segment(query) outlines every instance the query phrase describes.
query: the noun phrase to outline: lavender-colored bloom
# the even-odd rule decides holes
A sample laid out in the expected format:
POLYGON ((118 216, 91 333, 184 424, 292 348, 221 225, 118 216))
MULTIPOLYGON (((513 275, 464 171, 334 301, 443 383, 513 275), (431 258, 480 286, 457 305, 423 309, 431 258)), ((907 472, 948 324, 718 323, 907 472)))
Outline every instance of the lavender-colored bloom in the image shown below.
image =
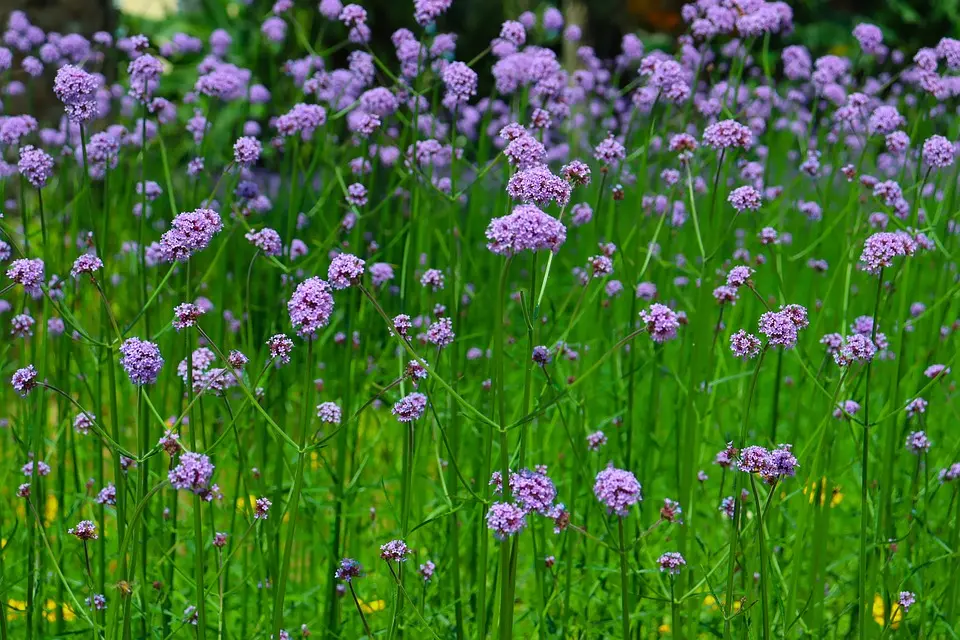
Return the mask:
POLYGON ((598 451, 607 444, 607 438, 603 431, 598 430, 598 431, 592 433, 587 436, 587 449, 594 452, 598 451))
POLYGON ((915 454, 927 453, 931 447, 931 443, 924 431, 915 431, 910 433, 907 437, 905 445, 908 450, 915 454))
POLYGON ((765 336, 770 344, 776 346, 782 346, 787 349, 792 348, 796 344, 798 336, 798 328, 790 315, 781 311, 782 312, 767 312, 761 315, 759 322, 759 332, 765 336))
POLYGON ((214 466, 207 455, 190 452, 185 452, 180 455, 178 465, 168 472, 168 480, 173 488, 180 490, 187 490, 199 495, 206 495, 210 489, 210 482, 214 470, 214 466))
POLYGON ((561 170, 561 174, 566 181, 575 186, 585 186, 590 184, 591 180, 591 171, 588 165, 579 160, 574 160, 563 166, 561 170))
POLYGON ((432 579, 436 568, 436 564, 429 560, 419 566, 418 573, 423 579, 426 584, 432 579))
POLYGON ((152 384, 156 382, 164 362, 158 346, 154 343, 136 338, 128 338, 120 347, 121 358, 120 362, 132 383, 138 385, 152 384))
POLYGON ((635 294, 636 298, 648 301, 653 300, 657 294, 657 288, 655 284, 650 282, 639 282, 636 287, 635 294))
POLYGON ((427 331, 426 336, 428 342, 440 348, 444 348, 453 342, 455 335, 452 329, 452 320, 449 318, 441 318, 430 325, 427 331))
POLYGON ((310 140, 315 130, 326 123, 326 111, 321 105, 298 103, 288 112, 276 118, 274 126, 281 135, 288 136, 299 134, 303 140, 310 140))
POLYGON ((423 414, 426 408, 428 400, 424 394, 418 392, 414 392, 402 398, 393 405, 392 412, 400 423, 412 422, 420 418, 423 414))
POLYGON ((71 269, 70 273, 72 277, 77 278, 83 274, 87 274, 91 275, 95 272, 103 268, 103 262, 97 256, 89 254, 83 254, 76 259, 71 269))
POLYGON ((916 598, 914 592, 905 591, 901 591, 898 596, 897 602, 904 612, 908 612, 910 607, 916 603, 916 598))
POLYGON ((174 314, 175 317, 173 323, 174 328, 179 331, 185 328, 195 326, 197 319, 205 313, 204 309, 193 303, 183 303, 174 308, 174 314))
POLYGON ((662 520, 672 523, 683 524, 681 505, 677 502, 668 498, 664 498, 664 504, 660 511, 660 516, 662 520))
POLYGON ((728 273, 726 281, 728 286, 739 287, 747 283, 754 272, 752 268, 743 265, 739 265, 732 268, 728 273))
POLYGON ((260 230, 248 232, 244 237, 267 256, 280 256, 282 252, 282 243, 279 235, 274 229, 268 228, 264 228, 260 230))
POLYGON ((16 370, 11 379, 11 383, 15 391, 22 397, 26 397, 38 384, 37 379, 38 373, 32 364, 26 367, 16 370))
POLYGON ((847 400, 842 403, 837 405, 833 412, 833 417, 840 419, 854 415, 861 410, 860 404, 852 400, 847 400))
POLYGON ((83 541, 99 539, 96 526, 92 521, 86 520, 82 520, 74 527, 68 529, 68 533, 83 541))
POLYGON ((390 264, 379 262, 371 265, 369 269, 372 284, 375 286, 381 286, 395 278, 393 267, 390 264))
POLYGON ((639 315, 646 325, 647 331, 655 343, 662 343, 674 339, 677 335, 677 330, 680 326, 679 315, 671 309, 663 304, 655 303, 647 310, 641 311, 639 315))
POLYGON ((478 78, 478 74, 463 62, 457 61, 444 66, 441 77, 446 89, 446 95, 443 101, 444 107, 453 108, 468 101, 472 96, 476 95, 478 78))
POLYGON ((328 279, 330 286, 337 290, 341 290, 349 287, 358 284, 364 271, 364 266, 365 262, 352 254, 340 253, 333 258, 328 269, 328 279))
POLYGON ((656 560, 661 572, 666 572, 671 575, 679 575, 682 567, 686 565, 686 562, 683 556, 678 552, 666 552, 656 560))
POLYGON ((526 31, 524 25, 519 22, 508 20, 503 23, 500 32, 500 38, 512 44, 517 47, 521 47, 525 44, 526 38, 526 31))
POLYGON ((332 424, 340 424, 342 416, 341 408, 335 402, 325 402, 320 404, 316 408, 316 415, 323 423, 332 424))
POLYGON ((95 499, 96 504, 109 505, 116 505, 116 486, 112 483, 108 483, 108 485, 99 491, 95 499))
POLYGON ((753 186, 741 186, 731 192, 728 197, 728 200, 739 213, 745 210, 755 211, 759 209, 762 203, 762 196, 753 186))
POLYGON ((89 412, 83 411, 74 418, 73 427, 76 432, 81 435, 88 435, 95 422, 95 416, 89 412))
POLYGON ((380 548, 380 557, 386 561, 405 562, 407 556, 413 553, 402 539, 396 539, 384 544, 380 548))
POLYGON ((22 285, 26 293, 35 298, 41 296, 41 288, 44 278, 45 266, 42 259, 28 259, 24 258, 13 261, 10 265, 6 273, 7 277, 16 283, 22 285))
POLYGON ((522 169, 542 164, 546 158, 546 150, 543 144, 533 137, 524 131, 522 134, 512 139, 506 147, 503 152, 507 158, 509 163, 519 169, 522 169))
POLYGON ((356 560, 349 558, 343 558, 335 572, 334 577, 338 580, 349 583, 356 578, 362 577, 363 573, 362 566, 356 560))
POLYGON ((61 67, 57 72, 54 84, 54 91, 56 95, 64 105, 68 117, 72 122, 82 123, 93 119, 97 114, 97 102, 96 93, 99 86, 99 81, 95 76, 78 67, 69 64, 61 67))
POLYGON ((522 531, 526 526, 526 512, 515 504, 496 502, 490 505, 486 518, 487 527, 493 531, 495 538, 502 541, 522 531))
POLYGON ((754 335, 748 333, 741 329, 735 333, 730 338, 730 347, 732 352, 738 357, 746 359, 751 359, 759 355, 761 348, 761 340, 754 335))
POLYGON ((885 53, 887 49, 883 45, 883 34, 879 27, 872 24, 864 23, 859 23, 853 30, 853 36, 857 39, 861 49, 866 55, 880 55, 885 53))
POLYGON ((271 501, 265 497, 256 498, 255 504, 254 515, 254 520, 264 520, 268 519, 270 509, 272 505, 271 501))
POLYGON ((734 120, 727 119, 710 125, 705 130, 703 136, 703 143, 707 146, 719 150, 725 150, 731 148, 749 148, 753 143, 753 134, 750 129, 734 120))
POLYGON ((929 366, 924 370, 923 375, 931 380, 941 376, 945 376, 950 373, 951 369, 942 364, 934 364, 929 366))
POLYGON ((892 133, 906 124, 906 120, 898 111, 895 107, 887 105, 880 105, 870 115, 867 125, 868 132, 872 134, 877 134, 886 135, 892 133))
POLYGON ((239 165, 245 167, 249 167, 255 164, 259 158, 262 151, 262 146, 259 140, 253 137, 248 136, 244 136, 237 139, 234 145, 234 162, 239 165))
POLYGON ((286 36, 287 25, 283 18, 276 16, 270 16, 261 24, 261 33, 269 40, 276 43, 283 42, 286 36))
POLYGON ((544 207, 555 200, 559 205, 564 206, 568 203, 571 193, 571 186, 567 181, 555 175, 544 165, 539 165, 516 172, 508 181, 507 192, 512 199, 535 204, 540 207, 544 207))
POLYGON ((547 476, 545 468, 538 467, 535 471, 524 469, 519 472, 511 474, 509 482, 511 493, 517 504, 526 512, 535 512, 546 515, 552 507, 557 495, 557 491, 551 479, 547 476))
POLYGON ((214 237, 223 227, 222 221, 219 214, 211 209, 201 208, 193 211, 178 214, 174 219, 170 229, 161 236, 160 245, 161 252, 166 260, 171 261, 185 262, 195 253, 206 248, 214 237))
POLYGON ((628 471, 615 468, 612 464, 597 474, 593 490, 598 500, 607 507, 609 513, 624 517, 629 513, 629 507, 643 500, 641 487, 634 474, 628 471))
POLYGON ((31 144, 21 148, 19 154, 19 160, 17 166, 20 174, 34 187, 39 189, 45 186, 47 182, 53 174, 54 163, 53 158, 42 150, 34 147, 31 144))
POLYGON ((879 232, 868 237, 864 244, 860 259, 860 268, 868 273, 877 274, 884 268, 892 266, 894 257, 901 256, 912 256, 916 251, 917 245, 907 233, 899 232, 879 232))
POLYGON ((443 289, 445 280, 442 272, 437 269, 428 269, 421 275, 420 282, 423 287, 430 287, 435 292, 443 289))
POLYGON ((572 207, 571 211, 572 217, 572 222, 574 226, 581 226, 590 222, 593 214, 592 207, 586 203, 578 203, 572 207))
POLYGON ((287 304, 290 320, 298 335, 307 339, 312 339, 316 337, 318 330, 328 325, 334 308, 334 301, 329 283, 317 277, 312 277, 299 284, 287 304))
POLYGON ((944 137, 939 135, 934 135, 925 140, 922 149, 922 157, 925 163, 931 167, 936 168, 941 168, 949 166, 954 163, 955 153, 954 147, 952 143, 944 137))
POLYGON ((557 252, 566 239, 566 228, 562 223, 542 211, 534 205, 518 205, 509 215, 491 221, 485 233, 488 240, 487 249, 498 255, 511 256, 526 250, 533 251, 550 250, 557 252))
POLYGON ((624 160, 626 156, 626 151, 624 147, 620 142, 616 140, 612 133, 597 145, 594 150, 594 157, 604 165, 610 165, 624 160))

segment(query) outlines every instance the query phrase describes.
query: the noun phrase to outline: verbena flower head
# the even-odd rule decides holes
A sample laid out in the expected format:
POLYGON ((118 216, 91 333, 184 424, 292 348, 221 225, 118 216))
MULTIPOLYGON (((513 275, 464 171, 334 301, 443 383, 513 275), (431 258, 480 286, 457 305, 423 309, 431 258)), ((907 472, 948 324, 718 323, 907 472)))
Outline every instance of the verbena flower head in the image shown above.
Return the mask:
POLYGON ((279 235, 274 229, 268 228, 264 228, 258 231, 251 231, 245 234, 245 238, 265 255, 273 257, 282 255, 282 243, 279 235))
POLYGON ((770 345, 777 346, 781 346, 788 349, 795 346, 798 338, 798 327, 791 315, 782 311, 777 312, 767 312, 761 315, 758 326, 759 332, 766 337, 770 345))
POLYGON ((173 488, 180 490, 187 490, 199 495, 205 495, 209 492, 214 466, 207 455, 191 452, 182 452, 177 465, 168 472, 168 480, 173 488))
POLYGON ((316 338, 318 330, 328 325, 334 308, 334 301, 330 286, 327 282, 317 277, 312 277, 300 283, 287 303, 287 307, 291 323, 299 336, 309 339, 316 338))
POLYGON ((30 259, 24 258, 13 261, 10 265, 6 273, 7 277, 16 283, 22 285, 26 293, 36 298, 42 294, 41 287, 44 281, 45 267, 43 259, 30 259))
POLYGON ((172 222, 171 228, 161 236, 160 245, 160 251, 165 260, 172 261, 184 262, 197 252, 206 248, 216 234, 222 230, 223 226, 220 215, 214 210, 206 208, 201 208, 193 211, 178 214, 172 222))
POLYGON ((848 366, 854 362, 871 362, 877 351, 877 347, 870 337, 860 334, 855 334, 845 338, 843 344, 833 355, 835 362, 840 366, 844 367, 848 366))
POLYGON ((587 449, 595 452, 600 450, 607 442, 607 438, 603 431, 597 431, 592 433, 587 436, 587 449))
POLYGON ((356 578, 362 577, 363 573, 363 569, 359 562, 350 558, 343 558, 335 572, 334 577, 343 582, 350 582, 356 578))
POLYGON ((928 452, 931 446, 931 442, 924 431, 914 431, 907 436, 905 445, 908 450, 915 454, 926 453, 928 452))
POLYGON ((26 397, 38 384, 37 379, 38 373, 32 364, 26 367, 16 370, 11 379, 11 383, 15 391, 22 397, 26 397))
POLYGON ((861 49, 865 54, 872 55, 879 55, 885 53, 886 49, 883 45, 883 34, 879 27, 866 23, 860 23, 854 28, 852 33, 857 40, 861 49))
POLYGON ((734 148, 750 148, 753 143, 753 133, 749 128, 734 120, 726 119, 710 125, 705 129, 703 136, 703 144, 714 149, 723 150, 734 148))
POLYGON ((661 572, 666 572, 671 575, 679 575, 682 567, 686 565, 686 562, 683 556, 678 552, 666 552, 656 560, 661 572))
POLYGON ((441 318, 431 324, 427 330, 426 337, 428 342, 438 347, 442 348, 451 344, 455 338, 455 334, 452 329, 452 320, 449 318, 441 318))
POLYGON ((340 424, 342 416, 341 408, 334 402, 327 401, 317 405, 316 410, 317 417, 320 418, 321 422, 328 424, 340 424))
POLYGON ((94 540, 98 539, 97 529, 95 523, 89 520, 82 520, 75 526, 69 529, 68 530, 68 534, 72 535, 81 541, 94 540))
POLYGON ((739 212, 747 210, 755 211, 759 209, 762 203, 762 195, 753 187, 748 185, 739 187, 731 192, 728 197, 728 200, 735 209, 739 212))
POLYGON ((262 145, 256 138, 249 136, 244 136, 237 139, 233 147, 234 157, 234 162, 238 165, 244 167, 250 167, 258 161, 262 151, 262 145))
POLYGON ((397 539, 386 543, 380 547, 381 552, 380 557, 386 561, 405 562, 408 555, 410 555, 412 552, 403 540, 397 539))
POLYGON ((68 64, 61 67, 57 72, 54 83, 54 92, 59 100, 64 104, 67 115, 71 121, 79 123, 86 122, 98 116, 96 93, 100 83, 96 77, 76 66, 68 64))
POLYGON ((152 384, 156 382, 164 362, 157 344, 137 338, 128 338, 120 347, 121 358, 120 363, 132 383, 136 385, 152 384))
POLYGON ((898 597, 897 602, 902 608, 904 612, 908 612, 911 606, 913 606, 916 602, 916 598, 914 592, 904 591, 900 591, 898 597))
POLYGON ((742 265, 732 267, 728 274, 726 280, 727 286, 740 287, 747 283, 754 272, 752 268, 742 265))
POLYGON ((761 342, 759 338, 741 329, 730 336, 730 348, 735 356, 745 359, 752 359, 759 355, 761 348, 761 342))
POLYGON ((392 412, 399 422, 404 423, 415 421, 422 416, 426 408, 428 400, 424 394, 418 392, 414 392, 397 401, 393 407, 392 412))
POLYGON ((558 205, 565 206, 569 201, 572 189, 567 181, 555 175, 544 165, 537 165, 517 172, 509 180, 507 186, 507 193, 515 200, 535 204, 541 207, 545 207, 555 201, 558 205))
POLYGON ((425 583, 428 583, 432 578, 435 572, 436 566, 434 562, 428 560, 424 563, 419 565, 418 573, 423 579, 425 583))
POLYGON ((328 269, 328 279, 330 286, 339 290, 347 288, 358 283, 364 271, 364 261, 354 255, 345 253, 340 253, 333 258, 328 269))
POLYGON ((597 474, 593 490, 598 501, 605 505, 609 513, 624 517, 630 512, 628 508, 642 500, 642 492, 640 484, 632 472, 613 467, 612 464, 597 474))
POLYGON ((516 473, 511 474, 509 484, 512 496, 518 505, 527 512, 533 512, 545 514, 552 508, 557 495, 556 487, 545 471, 524 469, 516 473))
POLYGON ((594 150, 594 157, 604 165, 609 165, 620 162, 626 158, 626 151, 623 145, 610 133, 606 138, 597 145, 594 150))
POLYGON ((268 519, 270 509, 272 505, 271 501, 265 497, 260 497, 255 500, 254 513, 254 520, 264 520, 268 519))
POLYGON ((892 259, 898 256, 912 256, 916 252, 917 244, 907 233, 900 231, 895 232, 877 232, 866 239, 860 258, 860 268, 868 273, 877 274, 883 269, 893 265, 892 259))
POLYGON ((34 187, 39 189, 45 186, 53 174, 54 162, 53 158, 42 150, 29 145, 21 148, 19 154, 19 160, 17 166, 20 174, 34 187))
POLYGON ((184 303, 175 307, 173 325, 176 330, 179 331, 185 328, 195 326, 199 317, 205 313, 204 309, 197 305, 192 303, 184 303))
POLYGON ((90 275, 103 268, 103 263, 97 256, 89 254, 83 254, 77 258, 74 262, 70 272, 72 277, 77 278, 84 274, 90 275))
POLYGON ((518 205, 510 215, 492 219, 486 231, 487 248, 495 254, 509 256, 525 251, 535 251, 549 250, 557 252, 566 239, 566 228, 562 223, 542 211, 534 205, 518 205))
POLYGON ((680 325, 680 316, 666 305, 655 303, 646 310, 640 312, 640 317, 646 325, 647 331, 654 342, 661 343, 671 340, 677 337, 677 331, 680 325))
POLYGON ((941 168, 949 166, 954 163, 955 151, 953 144, 943 136, 935 135, 925 139, 922 149, 922 157, 924 162, 929 166, 933 168, 941 168))
POLYGON ((277 359, 281 365, 290 363, 290 355, 294 347, 294 343, 289 337, 284 334, 276 334, 268 339, 266 343, 269 351, 271 359, 277 359))
POLYGON ((486 518, 487 526, 494 534, 495 538, 502 541, 522 531, 526 526, 526 511, 514 504, 501 502, 494 502, 489 508, 486 518))

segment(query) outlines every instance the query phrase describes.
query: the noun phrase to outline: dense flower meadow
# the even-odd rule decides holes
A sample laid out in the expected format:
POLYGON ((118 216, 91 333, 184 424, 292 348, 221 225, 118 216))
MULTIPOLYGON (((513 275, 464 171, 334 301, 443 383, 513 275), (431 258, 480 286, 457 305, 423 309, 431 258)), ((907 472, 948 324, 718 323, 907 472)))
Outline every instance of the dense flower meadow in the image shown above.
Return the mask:
POLYGON ((0 368, 2 638, 342 638, 957 637, 960 589, 954 573, 960 547, 960 440, 954 375, 960 302, 957 183, 960 41, 948 38, 913 53, 891 49, 877 26, 858 24, 842 55, 819 55, 794 39, 790 6, 761 0, 698 0, 682 9, 688 29, 671 50, 653 50, 629 34, 615 59, 602 61, 557 8, 519 15, 476 57, 457 56, 457 34, 442 31, 451 0, 414 0, 409 28, 393 32, 391 55, 373 54, 370 15, 361 5, 324 0, 316 7, 280 0, 270 7, 241 6, 235 23, 205 34, 47 34, 15 11, 2 34, 0 368), (243 67, 251 52, 269 74, 243 67), (39 117, 44 95, 57 116, 39 117))

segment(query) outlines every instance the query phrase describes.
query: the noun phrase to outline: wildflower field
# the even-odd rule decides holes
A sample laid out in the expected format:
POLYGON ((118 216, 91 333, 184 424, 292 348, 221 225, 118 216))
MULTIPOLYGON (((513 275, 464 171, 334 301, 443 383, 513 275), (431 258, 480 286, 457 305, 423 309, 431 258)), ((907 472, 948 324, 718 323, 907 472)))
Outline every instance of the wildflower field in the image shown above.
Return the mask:
POLYGON ((0 639, 11 638, 706 638, 956 638, 960 632, 956 570, 960 540, 960 438, 955 376, 960 284, 957 271, 960 41, 946 38, 918 51, 897 51, 874 24, 859 24, 846 41, 847 57, 809 50, 795 37, 790 6, 761 0, 699 0, 682 8, 687 32, 665 49, 628 34, 614 59, 599 59, 579 26, 551 6, 517 15, 478 56, 457 55, 457 34, 443 30, 451 0, 413 0, 408 22, 378 51, 370 40, 376 16, 355 3, 280 1, 232 5, 231 20, 201 33, 44 33, 21 11, 10 14, 0 49, 0 203, 0 428, 0 639))

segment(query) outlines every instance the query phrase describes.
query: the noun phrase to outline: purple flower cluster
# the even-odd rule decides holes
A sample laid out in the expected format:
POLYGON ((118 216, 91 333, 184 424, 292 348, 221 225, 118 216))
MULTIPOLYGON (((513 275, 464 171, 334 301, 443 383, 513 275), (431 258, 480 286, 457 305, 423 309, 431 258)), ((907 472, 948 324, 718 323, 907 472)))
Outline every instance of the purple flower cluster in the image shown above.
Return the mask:
POLYGON ((308 339, 315 339, 319 330, 328 325, 334 308, 334 301, 329 283, 317 277, 312 277, 300 283, 297 287, 287 304, 288 313, 292 326, 296 329, 299 336, 308 339))
POLYGON ((607 507, 608 513, 615 514, 621 517, 628 515, 630 506, 642 501, 642 492, 640 484, 632 472, 613 467, 611 464, 597 474, 594 485, 593 490, 597 500, 607 507))
POLYGON ((120 345, 120 363, 132 383, 136 385, 152 384, 156 382, 164 362, 157 344, 137 338, 129 338, 120 345))
POLYGON ((538 251, 549 250, 557 253, 566 239, 566 227, 560 222, 533 205, 518 205, 510 215, 492 219, 486 231, 487 248, 497 255, 510 256, 526 251, 538 251))

